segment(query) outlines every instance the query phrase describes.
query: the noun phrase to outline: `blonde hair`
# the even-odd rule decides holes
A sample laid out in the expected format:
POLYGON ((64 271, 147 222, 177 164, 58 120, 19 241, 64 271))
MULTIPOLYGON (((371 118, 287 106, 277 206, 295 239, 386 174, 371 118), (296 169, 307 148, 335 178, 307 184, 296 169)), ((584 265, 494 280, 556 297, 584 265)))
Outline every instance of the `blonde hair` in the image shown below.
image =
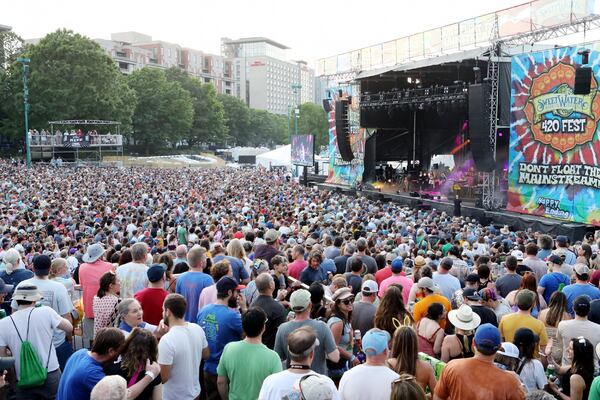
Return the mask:
POLYGON ((241 242, 239 239, 232 239, 227 246, 226 250, 228 255, 235 258, 239 259, 243 259, 247 256, 246 255, 245 251, 241 242))
POLYGON ((13 271, 17 269, 20 263, 21 259, 19 252, 15 248, 11 248, 4 253, 3 258, 4 266, 5 264, 6 273, 10 275, 13 271))
POLYGON ((49 279, 53 279, 58 276, 60 276, 59 270, 63 267, 68 271, 67 261, 63 258, 57 258, 53 260, 52 260, 49 272, 49 279))

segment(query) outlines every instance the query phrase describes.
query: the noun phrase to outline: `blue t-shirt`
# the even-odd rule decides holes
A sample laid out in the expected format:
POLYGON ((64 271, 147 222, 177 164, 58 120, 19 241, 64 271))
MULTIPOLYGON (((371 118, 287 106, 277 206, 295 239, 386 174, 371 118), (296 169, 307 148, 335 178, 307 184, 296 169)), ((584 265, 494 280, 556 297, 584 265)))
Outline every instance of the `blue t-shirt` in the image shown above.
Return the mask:
POLYGON ((301 282, 305 284, 310 286, 314 282, 326 282, 328 278, 327 273, 325 269, 322 264, 315 270, 310 266, 308 266, 301 272, 300 277, 301 282))
POLYGON ((550 298, 553 293, 558 290, 560 284, 563 283, 565 287, 571 283, 569 277, 561 272, 553 272, 543 276, 540 281, 539 286, 545 288, 544 292, 543 297, 547 304, 549 304, 550 298))
POLYGON ((590 297, 590 300, 600 299, 600 290, 594 286, 588 283, 584 284, 579 284, 575 283, 577 284, 572 284, 565 287, 562 292, 564 293, 567 299, 568 305, 568 312, 573 314, 572 306, 574 299, 581 295, 586 295, 590 297))
POLYGON ((202 308, 198 314, 197 322, 204 330, 210 351, 210 357, 205 361, 204 370, 214 375, 217 375, 217 368, 223 350, 226 344, 232 342, 241 340, 243 331, 240 314, 223 305, 217 304, 209 304, 202 308))
POLYGON ((68 361, 62 374, 60 381, 56 399, 59 400, 70 400, 74 399, 81 400, 89 400, 91 392, 94 387, 105 375, 102 364, 97 361, 90 356, 87 349, 80 349, 71 356, 68 361))
POLYGON ((198 311, 199 298, 203 289, 214 284, 214 282, 211 276, 202 272, 188 271, 178 277, 176 284, 176 292, 182 295, 186 299, 187 305, 186 312, 184 317, 187 322, 195 322, 198 311))
POLYGON ((248 272, 246 270, 243 263, 240 259, 229 256, 219 255, 212 258, 213 264, 220 261, 224 259, 228 260, 230 263, 232 268, 233 276, 237 281, 238 283, 245 279, 249 278, 248 272))
POLYGON ((330 272, 335 275, 337 271, 334 261, 331 259, 324 259, 320 266, 327 272, 330 272))

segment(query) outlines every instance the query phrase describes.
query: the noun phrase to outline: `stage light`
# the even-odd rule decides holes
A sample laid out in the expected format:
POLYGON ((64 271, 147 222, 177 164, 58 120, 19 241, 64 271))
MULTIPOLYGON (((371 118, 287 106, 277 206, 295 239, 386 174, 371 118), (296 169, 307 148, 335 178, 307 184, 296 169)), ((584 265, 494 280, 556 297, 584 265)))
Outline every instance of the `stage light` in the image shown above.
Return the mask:
POLYGON ((416 79, 415 82, 417 85, 421 83, 422 82, 418 79, 416 79))
POLYGON ((503 137, 503 133, 500 131, 499 130, 498 135, 499 137, 503 137))
POLYGON ((412 82, 412 78, 411 77, 407 77, 407 81, 410 85, 412 82))

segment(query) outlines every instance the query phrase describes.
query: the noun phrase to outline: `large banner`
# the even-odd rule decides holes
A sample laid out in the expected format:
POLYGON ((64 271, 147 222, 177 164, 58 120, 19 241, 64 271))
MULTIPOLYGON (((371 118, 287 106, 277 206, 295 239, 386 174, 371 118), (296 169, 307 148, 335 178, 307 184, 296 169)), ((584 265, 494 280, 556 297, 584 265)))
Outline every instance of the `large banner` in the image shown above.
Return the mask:
POLYGON ((514 56, 512 61, 511 126, 508 173, 509 183, 507 210, 596 225, 600 225, 600 141, 598 137, 598 120, 600 116, 600 96, 598 92, 600 54, 596 45, 585 48, 590 50, 589 65, 592 69, 591 90, 588 95, 574 95, 574 88, 576 69, 583 58, 576 53, 583 48, 568 47, 514 56))
POLYGON ((329 140, 328 151, 330 168, 326 182, 331 183, 342 184, 354 186, 358 183, 362 182, 362 177, 364 169, 364 157, 366 134, 366 130, 360 127, 359 108, 359 98, 360 96, 359 85, 345 85, 340 87, 330 88, 329 90, 332 96, 330 102, 332 106, 328 116, 329 124, 329 140), (335 118, 335 101, 341 98, 339 96, 340 90, 342 94, 341 99, 351 99, 348 109, 348 122, 351 147, 355 158, 350 162, 344 161, 339 153, 337 141, 335 118))
POLYGON ((291 152, 291 162, 295 165, 308 166, 312 167, 314 164, 314 135, 292 135, 291 152))

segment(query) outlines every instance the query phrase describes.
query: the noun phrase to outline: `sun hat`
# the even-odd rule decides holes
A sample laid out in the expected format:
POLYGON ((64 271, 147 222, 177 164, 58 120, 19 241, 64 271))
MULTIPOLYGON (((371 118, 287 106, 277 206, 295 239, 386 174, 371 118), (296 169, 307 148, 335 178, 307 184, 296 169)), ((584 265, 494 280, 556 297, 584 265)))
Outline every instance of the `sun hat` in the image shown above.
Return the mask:
POLYGON ((86 253, 83 255, 82 260, 86 263, 92 263, 98 260, 104 253, 104 248, 101 243, 96 243, 88 247, 86 253))
POLYGON ((17 287, 14 292, 12 298, 14 300, 20 300, 24 301, 35 302, 44 299, 42 295, 39 291, 36 285, 24 284, 17 287))
POLYGON ((473 330, 479 326, 481 322, 481 319, 479 315, 473 312, 472 308, 469 305, 463 304, 457 310, 453 310, 448 313, 448 318, 453 325, 457 328, 467 331, 473 330))
POLYGON ((424 257, 419 255, 420 256, 415 257, 414 262, 414 266, 416 267, 420 267, 426 265, 426 261, 424 257))
POLYGON ((343 300, 349 298, 353 296, 351 288, 345 287, 344 288, 340 288, 335 291, 332 297, 332 299, 334 302, 338 300, 343 300))

